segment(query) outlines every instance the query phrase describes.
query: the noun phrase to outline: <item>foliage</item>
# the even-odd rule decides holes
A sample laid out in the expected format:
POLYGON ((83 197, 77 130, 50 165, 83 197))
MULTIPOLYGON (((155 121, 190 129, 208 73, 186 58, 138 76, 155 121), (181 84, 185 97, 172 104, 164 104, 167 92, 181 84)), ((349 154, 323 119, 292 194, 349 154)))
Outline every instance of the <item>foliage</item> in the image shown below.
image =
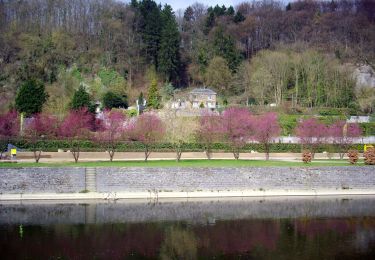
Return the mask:
POLYGON ((28 80, 22 84, 18 92, 15 100, 15 104, 17 109, 20 113, 24 113, 27 116, 41 112, 43 105, 46 101, 48 97, 47 93, 45 91, 45 87, 41 82, 34 79, 30 79, 32 80, 28 80))
POLYGON ((165 5, 161 13, 163 27, 161 31, 160 40, 160 48, 158 54, 159 70, 164 76, 167 81, 171 81, 176 82, 178 75, 180 67, 180 55, 179 51, 180 47, 180 37, 176 20, 172 9, 170 5, 165 5))
POLYGON ((311 163, 312 159, 312 153, 310 151, 306 150, 304 152, 303 150, 302 157, 302 161, 307 164, 307 163, 311 163))
POLYGON ((359 158, 359 154, 357 150, 354 150, 352 149, 347 152, 347 153, 350 164, 355 164, 357 163, 359 158))
POLYGON ((343 159, 344 155, 344 154, 348 152, 348 150, 356 138, 360 137, 362 133, 362 131, 357 123, 352 123, 348 124, 344 121, 338 121, 330 125, 328 129, 329 131, 328 135, 332 138, 333 138, 333 143, 339 148, 340 158, 341 159, 343 159))
POLYGON ((10 111, 4 114, 0 114, 0 158, 1 160, 3 156, 3 152, 5 152, 6 151, 9 140, 9 139, 14 138, 19 134, 19 117, 17 111, 10 111))
POLYGON ((375 148, 371 147, 372 148, 368 148, 364 154, 364 158, 365 164, 370 165, 375 165, 375 148))
POLYGON ((112 162, 117 148, 120 140, 126 138, 125 134, 126 128, 125 130, 125 125, 126 117, 122 112, 114 110, 106 110, 104 113, 103 126, 100 130, 95 133, 95 140, 101 144, 105 148, 109 155, 111 163, 112 162))
POLYGON ((82 108, 78 110, 71 110, 67 116, 64 119, 60 125, 59 132, 59 137, 66 139, 69 143, 70 148, 73 156, 76 162, 78 162, 80 151, 80 147, 81 143, 79 140, 83 139, 87 139, 88 134, 89 130, 92 126, 93 116, 86 108, 82 108))
POLYGON ((87 108, 89 111, 94 112, 95 109, 90 97, 89 93, 88 93, 83 85, 80 85, 78 89, 74 92, 70 105, 70 107, 72 110, 76 110, 84 108, 87 108))
POLYGON ((58 125, 59 123, 56 117, 52 115, 39 113, 35 115, 31 120, 30 124, 25 125, 24 135, 27 140, 31 145, 34 156, 35 162, 38 163, 41 157, 42 149, 44 145, 44 140, 46 139, 50 140, 57 137, 58 131, 58 125))
POLYGON ((182 153, 185 145, 194 141, 194 134, 198 127, 196 122, 190 118, 178 117, 175 110, 170 110, 166 115, 164 121, 166 127, 166 131, 165 140, 173 145, 174 149, 176 153, 176 159, 178 162, 181 158, 182 153))
POLYGON ((299 138, 302 145, 303 146, 305 146, 311 151, 313 158, 315 153, 318 146, 319 146, 324 142, 327 137, 328 130, 325 124, 319 122, 314 118, 309 118, 311 119, 306 119, 299 122, 296 129, 295 129, 297 137, 299 138))
POLYGON ((222 139, 223 135, 223 126, 221 123, 220 116, 212 112, 208 111, 204 111, 199 120, 199 126, 196 132, 196 136, 197 140, 201 143, 205 150, 207 158, 211 160, 212 150, 213 144, 218 141, 222 139))
POLYGON ((158 109, 160 106, 160 96, 158 90, 157 82, 156 79, 153 79, 149 88, 148 91, 147 106, 154 109, 158 109))
POLYGON ((127 100, 119 95, 110 91, 109 91, 105 93, 103 97, 103 107, 107 109, 118 108, 126 108, 128 107, 127 100))
POLYGON ((130 126, 129 130, 130 134, 129 135, 132 140, 136 140, 143 144, 144 147, 145 159, 146 162, 151 152, 152 144, 159 142, 163 137, 165 133, 165 127, 163 123, 157 115, 153 113, 149 112, 148 113, 144 113, 137 117, 134 123, 130 126))
POLYGON ((228 90, 231 78, 231 73, 227 65, 227 62, 222 58, 217 56, 213 58, 210 62, 206 71, 205 77, 205 81, 206 85, 214 88, 222 93, 226 93, 228 90))
POLYGON ((229 108, 224 111, 222 115, 222 122, 224 130, 223 130, 225 138, 228 142, 232 149, 233 154, 235 159, 239 159, 240 151, 246 144, 249 140, 252 135, 252 130, 255 126, 253 124, 253 119, 248 109, 244 108, 229 108))
POLYGON ((266 160, 269 160, 270 146, 270 144, 274 138, 278 137, 280 133, 280 127, 279 127, 277 115, 274 113, 268 113, 261 115, 257 116, 254 123, 253 122, 254 127, 253 128, 254 134, 253 138, 264 146, 265 154, 266 152, 266 160))
POLYGON ((215 55, 223 57, 226 61, 230 70, 233 72, 235 72, 241 61, 241 57, 238 51, 235 46, 235 42, 233 38, 229 35, 225 34, 223 28, 219 27, 215 30, 213 38, 213 43, 212 43, 215 55))
POLYGON ((99 79, 100 77, 101 83, 109 90, 107 91, 113 92, 118 95, 121 96, 126 96, 126 90, 127 84, 125 80, 118 72, 113 69, 102 68, 98 73, 99 79))

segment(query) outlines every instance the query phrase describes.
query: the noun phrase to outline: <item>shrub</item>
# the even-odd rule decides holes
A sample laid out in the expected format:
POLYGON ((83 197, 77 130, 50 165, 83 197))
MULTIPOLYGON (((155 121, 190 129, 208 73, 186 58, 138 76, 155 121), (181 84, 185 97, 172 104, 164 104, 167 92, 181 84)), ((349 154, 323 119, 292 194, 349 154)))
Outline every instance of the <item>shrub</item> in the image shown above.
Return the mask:
POLYGON ((359 158, 359 154, 357 150, 356 150, 350 149, 352 150, 349 150, 347 154, 349 159, 350 164, 356 164, 359 158))
POLYGON ((304 152, 303 150, 302 157, 302 161, 305 163, 310 163, 312 160, 312 153, 310 151, 306 150, 304 152))
POLYGON ((364 152, 364 158, 365 164, 370 165, 375 165, 375 148, 371 147, 372 148, 367 148, 367 150, 368 151, 364 152))

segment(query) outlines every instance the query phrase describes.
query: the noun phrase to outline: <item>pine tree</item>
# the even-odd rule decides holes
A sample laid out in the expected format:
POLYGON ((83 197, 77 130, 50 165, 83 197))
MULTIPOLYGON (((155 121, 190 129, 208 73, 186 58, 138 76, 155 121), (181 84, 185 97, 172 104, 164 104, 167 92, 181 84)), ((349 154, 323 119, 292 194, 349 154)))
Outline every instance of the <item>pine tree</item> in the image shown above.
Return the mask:
POLYGON ((149 88, 148 93, 147 106, 154 109, 158 109, 160 105, 159 102, 160 98, 157 86, 157 80, 155 79, 153 79, 149 88))
POLYGON ((159 54, 158 53, 159 61, 159 70, 164 76, 167 81, 175 81, 178 76, 178 72, 180 65, 180 55, 179 50, 180 38, 178 28, 176 21, 175 16, 172 9, 170 5, 165 5, 165 6, 162 12, 162 16, 163 28, 161 34, 161 40, 159 54))
POLYGON ((70 104, 70 108, 74 110, 78 110, 85 107, 86 108, 91 112, 94 112, 95 108, 91 101, 91 99, 89 93, 85 90, 84 86, 81 85, 75 92, 73 96, 72 100, 70 104))
POLYGON ((15 101, 16 108, 19 112, 23 113, 27 116, 41 112, 43 105, 46 101, 49 95, 45 92, 45 88, 43 84, 37 80, 31 79, 22 84, 17 94, 15 101))
POLYGON ((160 7, 152 0, 144 0, 139 2, 137 6, 138 6, 141 16, 140 26, 140 30, 144 44, 144 51, 146 55, 147 60, 153 64, 154 64, 157 69, 158 65, 158 52, 160 47, 161 27, 162 26, 161 21, 160 7))
POLYGON ((226 35, 222 27, 218 27, 215 32, 214 35, 213 44, 215 55, 223 57, 226 60, 231 71, 234 72, 236 71, 241 61, 241 56, 237 49, 236 48, 234 39, 229 35, 226 35))

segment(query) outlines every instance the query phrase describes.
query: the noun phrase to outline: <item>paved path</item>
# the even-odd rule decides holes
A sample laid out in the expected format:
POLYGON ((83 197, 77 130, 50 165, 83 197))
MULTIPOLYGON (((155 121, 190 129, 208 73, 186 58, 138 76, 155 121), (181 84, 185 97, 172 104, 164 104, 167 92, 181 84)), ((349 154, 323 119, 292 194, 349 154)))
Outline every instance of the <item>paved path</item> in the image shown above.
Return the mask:
MULTIPOLYGON (((75 162, 70 152, 44 152, 39 162, 75 162)), ((104 152, 81 152, 80 154, 79 161, 83 162, 92 161, 108 161, 109 159, 108 153, 104 152)), ((130 160, 139 161, 144 160, 144 152, 117 152, 114 157, 114 161, 130 160)), ((298 161, 301 161, 301 153, 270 153, 270 160, 298 161)), ((175 153, 171 152, 152 152, 148 160, 171 160, 175 159, 175 153)), ((263 153, 240 153, 240 159, 264 160, 266 155, 263 153)), ((184 152, 181 159, 206 159, 206 154, 203 152, 184 152)), ((18 155, 18 161, 23 162, 34 162, 33 156, 33 152, 20 152, 18 155)), ((223 153, 213 153, 212 159, 234 159, 233 154, 231 153, 223 153)), ((314 159, 329 159, 326 153, 317 153, 314 159)), ((334 153, 332 159, 339 159, 339 155, 334 153)))

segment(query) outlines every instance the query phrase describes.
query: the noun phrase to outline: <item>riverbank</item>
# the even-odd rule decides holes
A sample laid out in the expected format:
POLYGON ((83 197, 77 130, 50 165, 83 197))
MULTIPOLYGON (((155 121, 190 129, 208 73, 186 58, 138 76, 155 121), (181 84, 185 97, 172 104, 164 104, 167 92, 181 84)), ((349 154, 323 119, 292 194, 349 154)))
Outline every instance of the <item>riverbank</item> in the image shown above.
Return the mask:
POLYGON ((40 167, 0 168, 0 200, 42 200, 46 199, 57 200, 100 199, 116 200, 121 199, 148 199, 153 200, 161 198, 201 198, 226 197, 303 196, 348 195, 375 195, 375 172, 373 166, 337 166, 315 167, 268 167, 212 167, 208 168, 188 167, 61 167, 40 167))
POLYGON ((205 191, 183 192, 151 192, 118 192, 100 193, 96 192, 80 193, 57 193, 13 194, 0 194, 0 201, 76 201, 99 200, 116 201, 122 199, 131 200, 138 199, 150 201, 157 201, 167 199, 192 199, 219 198, 258 197, 316 197, 324 196, 328 197, 335 196, 374 196, 375 199, 375 188, 364 190, 359 189, 351 190, 269 190, 251 190, 229 191, 205 191))

